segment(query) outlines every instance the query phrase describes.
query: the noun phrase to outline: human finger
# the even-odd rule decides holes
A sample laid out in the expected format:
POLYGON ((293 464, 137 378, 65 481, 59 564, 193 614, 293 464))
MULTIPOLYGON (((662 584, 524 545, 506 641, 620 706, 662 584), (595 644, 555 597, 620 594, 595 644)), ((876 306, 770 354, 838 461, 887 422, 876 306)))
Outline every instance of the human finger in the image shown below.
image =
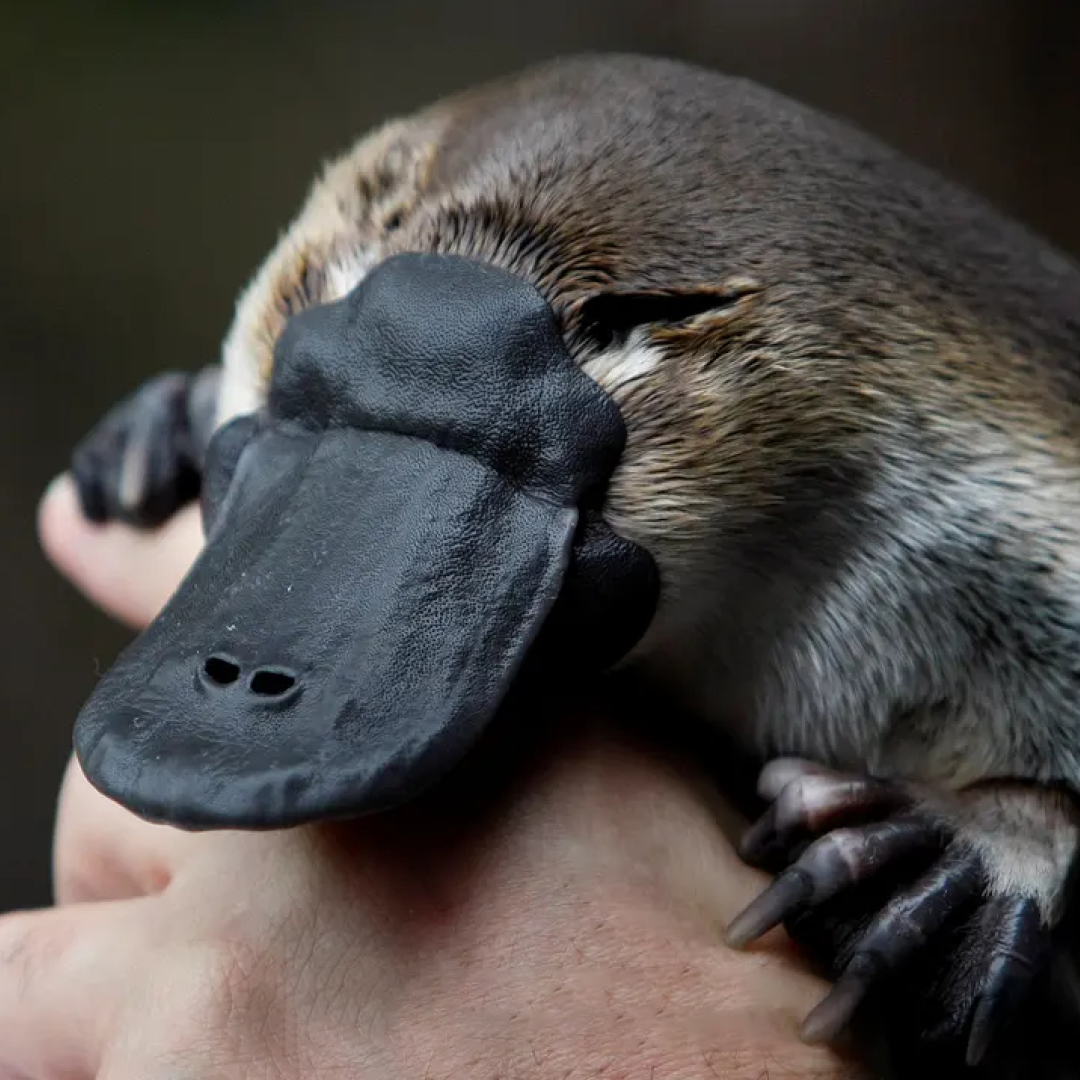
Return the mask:
POLYGON ((132 968, 143 901, 122 901, 111 904, 80 905, 0 916, 0 1075, 32 1077, 36 1080, 91 1080, 98 1074, 106 1039, 125 996, 126 972, 132 968))
POLYGON ((139 628, 151 621, 175 590, 203 545, 199 507, 191 504, 161 528, 149 532, 114 523, 99 526, 87 520, 82 513, 73 480, 66 473, 52 482, 41 500, 38 511, 38 535, 49 561, 92 601, 109 614, 128 625, 139 628))

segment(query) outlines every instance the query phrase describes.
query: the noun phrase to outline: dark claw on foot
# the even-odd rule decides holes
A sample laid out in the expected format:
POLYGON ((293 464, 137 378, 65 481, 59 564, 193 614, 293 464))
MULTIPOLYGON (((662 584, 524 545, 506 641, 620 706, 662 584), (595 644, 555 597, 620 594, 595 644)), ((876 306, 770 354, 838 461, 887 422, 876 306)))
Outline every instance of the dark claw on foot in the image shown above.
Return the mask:
POLYGON ((819 769, 803 768, 799 762, 783 759, 766 768, 759 783, 759 792, 774 800, 765 813, 746 833, 740 845, 740 853, 745 860, 758 866, 777 852, 788 853, 794 843, 838 825, 900 809, 911 801, 901 786, 868 777, 845 777, 819 769))
POLYGON ((800 1028, 800 1036, 803 1041, 810 1044, 833 1042, 848 1025, 879 973, 871 963, 866 962, 864 958, 857 958, 846 970, 827 995, 805 1018, 800 1028))
POLYGON ((932 855, 941 850, 943 842, 940 832, 930 820, 911 817, 858 828, 837 830, 816 841, 732 922, 726 934, 726 942, 734 947, 741 947, 778 925, 802 913, 805 909, 831 898, 852 885, 864 880, 897 860, 922 852, 932 855))
POLYGON ((836 987, 810 1015, 804 1025, 804 1038, 811 1032, 819 1039, 832 1039, 845 1026, 867 992, 876 984, 909 963, 938 933, 948 921, 957 918, 982 891, 985 879, 981 866, 974 854, 954 848, 911 888, 898 893, 874 919, 859 939, 836 987))
POLYGON ((731 924, 726 935, 729 944, 740 948, 781 924, 828 966, 836 980, 833 989, 803 1022, 802 1037, 811 1043, 835 1039, 872 995, 877 1004, 900 1003, 896 1012, 881 1017, 902 1041, 914 1039, 930 1053, 941 1053, 974 1066, 985 1061, 1007 1026, 1029 1005, 1037 977, 1048 972, 1055 924, 1045 913, 1064 910, 1066 887, 1080 840, 1080 815, 1070 795, 1018 781, 987 782, 956 793, 876 778, 848 776, 793 758, 768 765, 759 781, 759 792, 772 803, 743 841, 747 861, 772 862, 779 875, 731 924))
POLYGON ((1048 955, 1050 932, 1043 922, 1035 902, 1027 898, 1016 900, 1002 897, 992 901, 984 907, 974 932, 988 960, 979 973, 981 986, 970 1027, 966 1057, 968 1066, 975 1066, 983 1059, 995 1034, 1015 1013, 1048 955))

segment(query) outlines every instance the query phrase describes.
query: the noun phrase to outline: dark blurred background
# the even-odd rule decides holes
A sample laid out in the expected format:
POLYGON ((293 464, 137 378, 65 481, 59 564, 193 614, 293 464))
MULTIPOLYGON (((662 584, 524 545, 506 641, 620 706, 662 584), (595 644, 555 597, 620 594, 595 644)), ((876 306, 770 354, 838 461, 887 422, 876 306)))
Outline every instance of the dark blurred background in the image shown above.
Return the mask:
POLYGON ((560 52, 600 48, 671 54, 747 75, 859 123, 899 148, 974 188, 1075 254, 1080 253, 1080 7, 1077 0, 546 0, 541 5, 492 0, 286 3, 251 0, 81 1, 3 0, 0 6, 0 317, 0 496, 5 513, 0 538, 0 853, 0 909, 46 902, 53 802, 78 705, 126 637, 54 575, 37 552, 33 523, 35 501, 76 440, 114 400, 157 369, 195 366, 215 357, 238 291, 298 205, 317 165, 375 123, 459 88, 560 52))

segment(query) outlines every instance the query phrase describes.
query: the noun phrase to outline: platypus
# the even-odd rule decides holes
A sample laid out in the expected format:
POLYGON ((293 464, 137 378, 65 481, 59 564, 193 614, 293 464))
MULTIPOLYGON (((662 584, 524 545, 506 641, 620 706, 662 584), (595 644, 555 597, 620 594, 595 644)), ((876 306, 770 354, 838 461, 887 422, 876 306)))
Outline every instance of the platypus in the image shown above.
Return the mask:
POLYGON ((323 170, 300 212, 241 296, 219 365, 156 377, 114 409, 77 449, 72 464, 86 514, 153 529, 193 499, 202 499, 208 546, 171 603, 99 684, 76 724, 76 749, 91 781, 139 814, 190 828, 265 828, 384 809, 411 798, 461 761, 512 687, 543 669, 631 670, 760 764, 765 813, 746 835, 745 854, 779 875, 727 932, 739 947, 778 924, 829 926, 835 987, 803 1027, 811 1040, 836 1036, 869 992, 918 969, 932 1021, 975 1065, 1040 975, 1068 913, 1080 790, 1080 266, 988 204, 843 123, 750 82, 672 61, 616 54, 561 59, 445 100, 373 132, 323 170))

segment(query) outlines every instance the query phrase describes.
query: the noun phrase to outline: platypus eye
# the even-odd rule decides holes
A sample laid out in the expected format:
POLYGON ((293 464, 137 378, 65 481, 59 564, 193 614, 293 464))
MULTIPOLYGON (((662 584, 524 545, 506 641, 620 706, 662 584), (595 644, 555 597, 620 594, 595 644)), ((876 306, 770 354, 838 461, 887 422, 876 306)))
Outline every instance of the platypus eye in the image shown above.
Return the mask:
POLYGON ((204 532, 209 534, 217 518, 230 486, 242 452, 262 425, 262 417, 255 412, 234 418, 223 425, 213 436, 207 449, 201 496, 204 532))
POLYGON ((716 285, 678 285, 666 287, 614 287, 593 294, 582 303, 579 313, 580 333, 600 348, 606 348, 625 339, 634 328, 651 324, 669 325, 684 322, 707 313, 731 313, 739 303, 760 290, 760 286, 752 280, 739 278, 716 285))

